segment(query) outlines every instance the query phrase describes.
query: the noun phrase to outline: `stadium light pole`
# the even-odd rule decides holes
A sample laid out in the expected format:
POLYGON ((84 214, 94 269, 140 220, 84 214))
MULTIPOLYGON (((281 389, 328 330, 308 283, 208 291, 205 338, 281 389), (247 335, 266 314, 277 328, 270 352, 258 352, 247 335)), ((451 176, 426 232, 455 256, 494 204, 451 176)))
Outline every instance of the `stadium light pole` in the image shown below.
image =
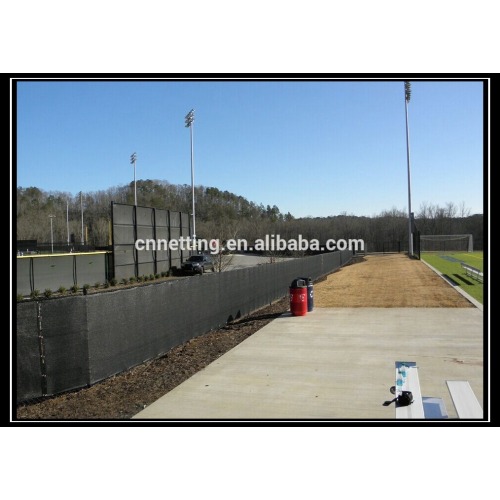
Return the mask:
POLYGON ((53 218, 57 217, 54 215, 49 215, 50 220, 51 232, 51 253, 53 253, 53 218))
POLYGON ((407 159, 408 187, 408 228, 409 232, 408 241, 408 253, 409 257, 413 257, 413 241, 411 217, 411 185, 410 162, 410 152, 409 137, 408 114, 408 104, 410 100, 411 94, 411 84, 408 80, 404 82, 405 98, 405 106, 406 128, 407 159))
POLYGON ((137 156, 135 152, 131 155, 130 159, 130 163, 133 164, 134 168, 134 203, 136 207, 137 205, 137 200, 136 181, 136 164, 137 156))
POLYGON ((191 173, 192 195, 192 233, 193 243, 196 238, 195 215, 195 204, 194 181, 194 171, 193 158, 194 154, 193 145, 193 131, 194 111, 192 108, 185 118, 185 126, 189 128, 190 130, 191 157, 191 173))
POLYGON ((81 190, 80 194, 81 208, 81 244, 83 247, 85 243, 84 240, 84 230, 83 211, 83 194, 81 190))
POLYGON ((69 201, 67 198, 67 212, 66 216, 67 228, 67 242, 68 248, 70 244, 70 240, 69 223, 69 201))

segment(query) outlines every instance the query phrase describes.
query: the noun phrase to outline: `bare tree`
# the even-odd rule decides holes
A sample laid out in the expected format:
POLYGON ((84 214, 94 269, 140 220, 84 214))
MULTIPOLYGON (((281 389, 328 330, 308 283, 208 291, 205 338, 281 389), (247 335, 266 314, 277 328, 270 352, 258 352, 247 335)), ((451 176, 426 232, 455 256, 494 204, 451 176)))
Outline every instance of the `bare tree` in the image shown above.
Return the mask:
POLYGON ((216 272, 221 272, 228 268, 233 259, 233 255, 226 248, 227 240, 236 240, 238 232, 239 224, 237 220, 222 218, 217 221, 214 220, 204 223, 199 226, 199 231, 200 237, 202 237, 208 241, 216 240, 218 244, 217 247, 217 253, 211 252, 216 272))
POLYGON ((470 216, 471 209, 466 207, 465 201, 461 201, 458 207, 458 216, 461 218, 465 218, 470 216))

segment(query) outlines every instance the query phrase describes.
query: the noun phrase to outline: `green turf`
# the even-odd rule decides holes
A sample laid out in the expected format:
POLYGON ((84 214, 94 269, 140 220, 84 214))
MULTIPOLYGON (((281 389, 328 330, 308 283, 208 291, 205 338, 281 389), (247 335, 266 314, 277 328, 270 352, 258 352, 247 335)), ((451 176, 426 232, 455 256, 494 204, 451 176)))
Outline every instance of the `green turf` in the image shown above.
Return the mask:
POLYGON ((425 261, 433 267, 450 278, 462 288, 466 293, 470 295, 482 304, 483 302, 483 284, 475 279, 466 275, 465 271, 461 266, 461 261, 483 271, 483 252, 473 252, 469 253, 465 252, 454 253, 446 252, 421 252, 421 259, 425 261), (453 258, 458 260, 455 263, 445 258, 453 258))

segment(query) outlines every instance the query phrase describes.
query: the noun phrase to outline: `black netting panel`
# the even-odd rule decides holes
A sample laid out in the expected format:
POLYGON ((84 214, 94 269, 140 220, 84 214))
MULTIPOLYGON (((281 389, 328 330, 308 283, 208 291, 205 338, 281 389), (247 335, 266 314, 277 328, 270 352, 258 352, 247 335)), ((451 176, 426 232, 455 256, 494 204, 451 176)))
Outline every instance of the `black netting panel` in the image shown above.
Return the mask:
POLYGON ((86 284, 102 283, 106 281, 106 258, 105 254, 93 254, 76 255, 74 256, 75 262, 75 278, 79 286, 86 284))
POLYGON ((113 235, 114 245, 116 246, 124 244, 129 245, 134 244, 134 229, 132 225, 116 225, 116 223, 113 227, 113 235))
POLYGON ((28 295, 31 293, 30 276, 30 271, 31 263, 32 259, 28 258, 17 258, 16 260, 17 270, 16 274, 17 282, 16 288, 17 294, 28 295))
MULTIPOLYGON (((74 256, 65 256, 57 257, 46 256, 33 259, 34 288, 42 292, 46 289, 57 290, 61 285, 67 288, 71 287, 74 283, 74 256)), ((100 256, 104 261, 104 253, 100 256)))
POLYGON ((135 263, 135 256, 134 247, 131 243, 130 245, 119 245, 115 246, 114 251, 114 260, 115 266, 130 265, 135 263))
POLYGON ((137 209, 136 218, 138 226, 147 226, 152 227, 154 224, 154 209, 147 207, 142 207, 138 206, 137 209))
POLYGON ((169 221, 168 210, 156 209, 155 212, 155 219, 157 228, 162 227, 167 227, 167 229, 169 225, 169 221))
POLYGON ((52 300, 41 302, 42 319, 41 323, 44 342, 47 379, 47 394, 54 394, 66 390, 81 387, 89 384, 88 360, 87 325, 86 302, 85 297, 69 297, 52 300))
POLYGON ((171 228, 178 228, 182 225, 181 224, 180 212, 170 212, 170 224, 171 228))
POLYGON ((161 227, 157 226, 156 229, 156 239, 159 240, 164 240, 168 242, 169 236, 169 232, 168 227, 161 227))
MULTIPOLYGON (((68 289, 76 283, 81 286, 86 283, 91 284, 98 282, 103 283, 107 278, 107 261, 110 257, 105 253, 90 253, 82 254, 32 257, 21 260, 17 258, 18 275, 17 294, 29 295, 32 287, 42 293, 47 289, 54 291, 58 290, 61 285, 68 289)), ((119 263, 122 252, 117 253, 119 263)))
POLYGON ((115 267, 115 279, 119 281, 123 279, 123 278, 130 279, 131 277, 135 277, 136 274, 135 265, 133 264, 129 265, 124 265, 117 267, 115 267))
POLYGON ((188 231, 190 224, 190 218, 188 214, 186 213, 181 213, 181 226, 183 229, 183 234, 187 235, 190 232, 188 231))
POLYGON ((137 226, 137 239, 139 240, 143 240, 144 244, 146 243, 146 240, 150 239, 154 239, 154 231, 153 227, 149 226, 137 226))
POLYGON ((123 224, 130 225, 133 218, 133 213, 134 207, 133 205, 129 205, 113 203, 112 208, 113 225, 119 225, 123 224))
POLYGON ((37 319, 37 303, 31 302, 32 303, 17 304, 17 328, 15 344, 16 346, 16 368, 17 388, 16 397, 18 402, 36 398, 42 396, 42 380, 37 319))

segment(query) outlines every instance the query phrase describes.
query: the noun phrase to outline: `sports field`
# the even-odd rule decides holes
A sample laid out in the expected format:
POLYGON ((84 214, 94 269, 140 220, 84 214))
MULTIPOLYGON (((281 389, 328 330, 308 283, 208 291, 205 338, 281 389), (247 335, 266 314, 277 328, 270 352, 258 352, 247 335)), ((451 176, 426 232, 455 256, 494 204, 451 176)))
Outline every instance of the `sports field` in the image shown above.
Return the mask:
POLYGON ((483 304, 483 283, 467 275, 460 262, 463 262, 478 269, 483 273, 483 252, 460 252, 456 253, 442 252, 421 252, 421 259, 425 261, 459 286, 468 294, 483 304))

